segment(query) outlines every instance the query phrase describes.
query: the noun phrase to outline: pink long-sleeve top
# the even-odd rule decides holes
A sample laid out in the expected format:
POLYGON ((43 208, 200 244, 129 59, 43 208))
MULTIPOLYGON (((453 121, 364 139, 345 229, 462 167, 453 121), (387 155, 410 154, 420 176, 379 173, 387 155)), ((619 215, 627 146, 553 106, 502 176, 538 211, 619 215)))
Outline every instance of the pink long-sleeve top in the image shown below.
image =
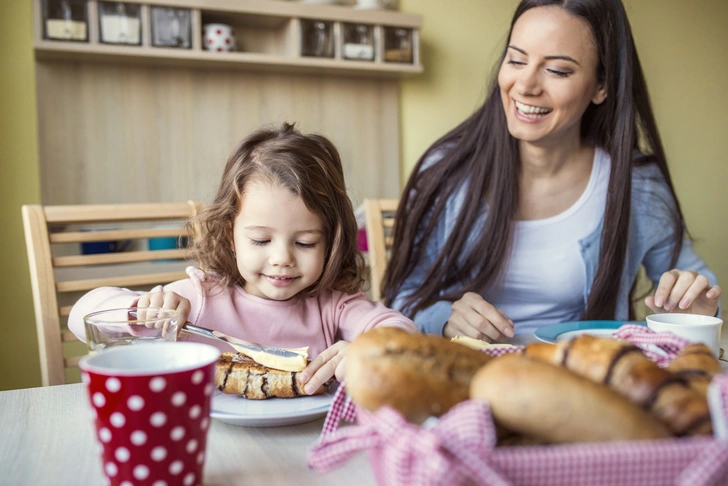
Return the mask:
MULTIPOLYGON (((398 312, 387 308, 382 303, 369 301, 364 293, 348 294, 338 291, 327 291, 314 298, 298 296, 286 301, 267 300, 247 293, 240 286, 224 287, 217 285, 217 277, 194 267, 187 267, 188 278, 155 288, 151 291, 172 291, 188 299, 192 305, 188 321, 199 326, 219 331, 232 336, 270 346, 287 347, 298 347, 309 346, 310 360, 339 340, 351 340, 370 329, 381 326, 398 327, 413 333, 418 331, 414 323, 398 312)), ((83 317, 93 311, 134 306, 144 293, 115 287, 103 287, 91 291, 82 297, 72 308, 68 322, 69 329, 81 340, 85 341, 83 317)), ((178 340, 197 341, 215 345, 223 351, 232 351, 228 345, 187 333, 181 333, 178 340)))

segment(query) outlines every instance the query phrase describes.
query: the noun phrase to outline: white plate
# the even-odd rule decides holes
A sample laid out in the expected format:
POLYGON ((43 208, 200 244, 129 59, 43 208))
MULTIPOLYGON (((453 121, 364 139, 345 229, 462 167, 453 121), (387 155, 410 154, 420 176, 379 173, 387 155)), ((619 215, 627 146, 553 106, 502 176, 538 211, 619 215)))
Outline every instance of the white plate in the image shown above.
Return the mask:
POLYGON ((270 427, 292 425, 308 422, 325 416, 329 409, 337 387, 335 382, 327 392, 319 395, 286 399, 275 398, 263 400, 250 400, 234 395, 224 394, 216 390, 213 394, 211 408, 211 417, 225 423, 233 425, 257 427, 270 427))

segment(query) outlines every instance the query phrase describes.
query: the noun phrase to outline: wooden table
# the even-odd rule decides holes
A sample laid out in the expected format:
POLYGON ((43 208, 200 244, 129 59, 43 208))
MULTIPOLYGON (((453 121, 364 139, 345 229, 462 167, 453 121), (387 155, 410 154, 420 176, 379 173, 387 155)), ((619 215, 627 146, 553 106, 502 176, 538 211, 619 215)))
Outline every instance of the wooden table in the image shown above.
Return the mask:
MULTIPOLYGON (((82 383, 0 392, 0 484, 17 485, 104 485, 100 457, 100 446, 96 443, 89 403, 82 383)), ((375 483, 366 455, 360 453, 338 470, 322 475, 308 469, 307 462, 308 450, 318 437, 323 424, 323 418, 313 422, 292 426, 265 428, 239 427, 212 420, 208 438, 207 455, 204 471, 204 484, 229 486, 237 484, 273 486, 289 484, 304 485, 370 485, 375 483)))

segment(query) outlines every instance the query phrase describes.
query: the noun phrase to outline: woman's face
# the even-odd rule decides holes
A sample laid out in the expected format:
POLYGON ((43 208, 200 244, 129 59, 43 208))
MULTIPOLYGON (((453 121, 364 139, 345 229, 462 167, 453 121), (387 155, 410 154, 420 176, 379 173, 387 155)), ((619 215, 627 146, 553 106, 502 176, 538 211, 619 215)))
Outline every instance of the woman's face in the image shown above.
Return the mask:
POLYGON ((537 7, 527 11, 519 17, 513 28, 505 57, 500 69, 498 80, 510 134, 521 141, 547 147, 567 143, 579 143, 581 118, 590 103, 601 104, 606 97, 606 91, 596 78, 598 56, 593 36, 587 23, 571 15, 559 7, 537 7))

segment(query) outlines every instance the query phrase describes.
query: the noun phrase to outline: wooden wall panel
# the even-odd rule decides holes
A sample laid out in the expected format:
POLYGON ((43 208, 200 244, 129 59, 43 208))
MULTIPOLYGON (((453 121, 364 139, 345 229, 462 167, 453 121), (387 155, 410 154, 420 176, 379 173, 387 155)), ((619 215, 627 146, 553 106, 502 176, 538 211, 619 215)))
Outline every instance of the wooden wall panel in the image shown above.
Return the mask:
POLYGON ((43 204, 106 203, 183 201, 188 199, 211 200, 225 163, 232 149, 245 134, 265 123, 295 121, 303 131, 320 133, 330 138, 341 152, 352 200, 357 204, 365 197, 397 197, 399 193, 399 103, 398 80, 390 79, 276 74, 258 72, 173 68, 95 63, 44 62, 37 62, 37 77, 42 198, 43 204))

